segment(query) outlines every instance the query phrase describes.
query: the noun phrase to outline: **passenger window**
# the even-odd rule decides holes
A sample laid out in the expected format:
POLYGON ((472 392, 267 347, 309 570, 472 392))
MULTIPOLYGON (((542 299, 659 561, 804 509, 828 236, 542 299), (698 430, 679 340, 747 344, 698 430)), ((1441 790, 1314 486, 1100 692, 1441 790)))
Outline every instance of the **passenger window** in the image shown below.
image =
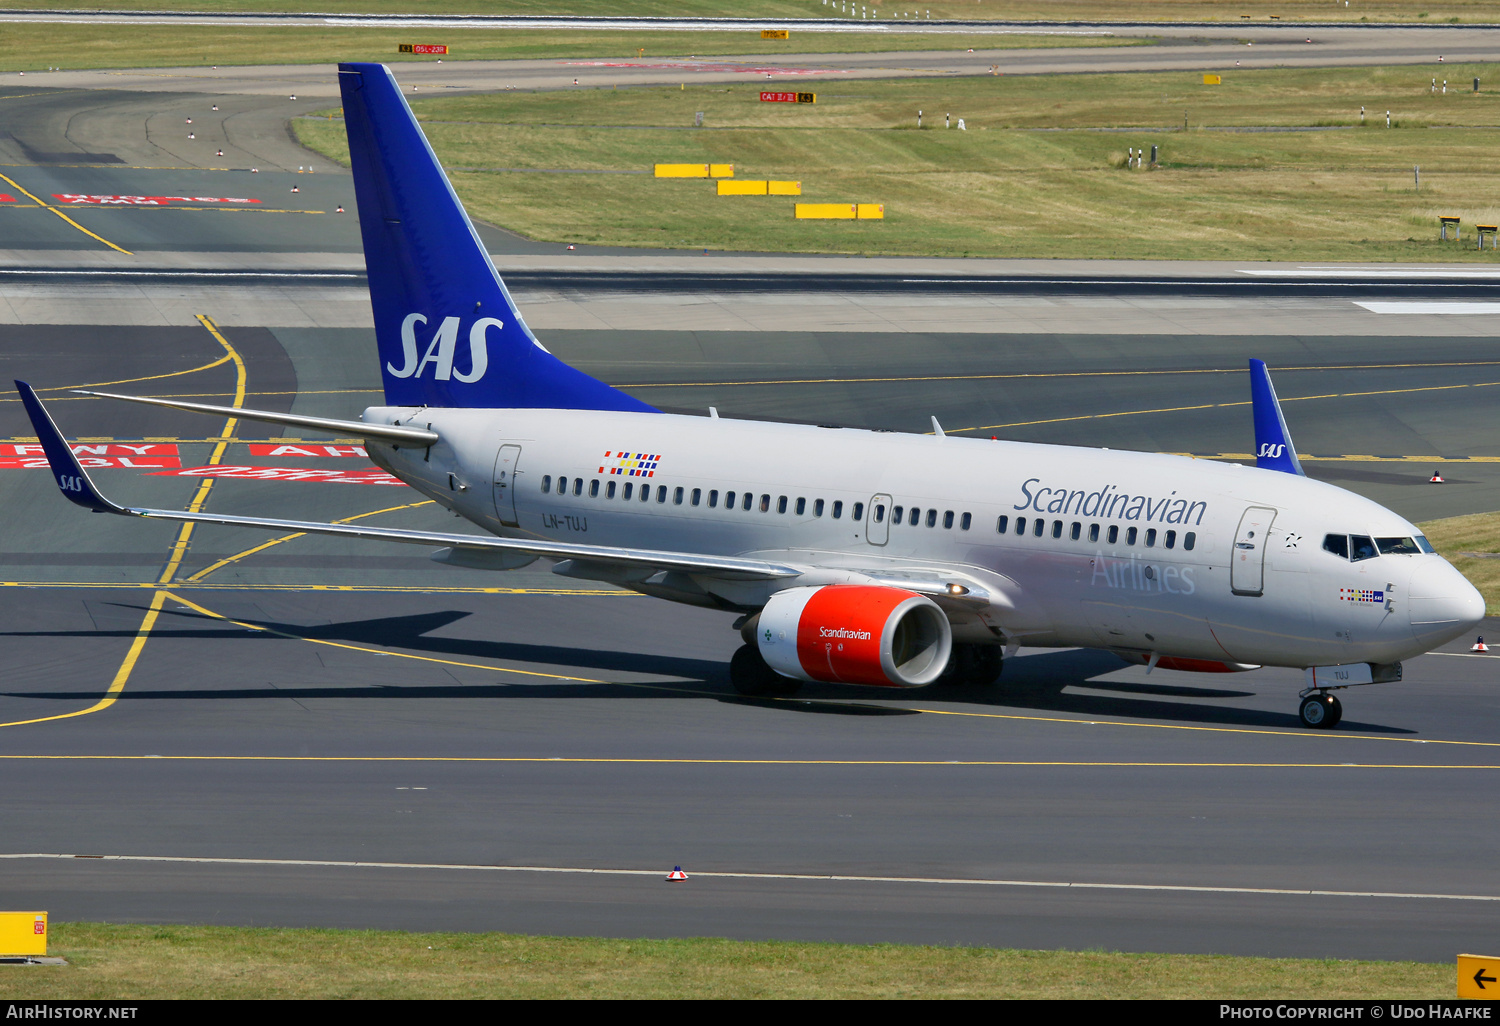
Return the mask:
POLYGON ((966 531, 971 529, 972 521, 972 513, 966 512, 962 514, 960 521, 960 529, 966 531))
POLYGON ((1145 539, 1145 543, 1146 547, 1154 547, 1156 542, 1157 534, 1157 529, 1151 528, 1146 530, 1145 539))
POLYGON ((565 477, 559 477, 558 482, 557 494, 562 495, 566 495, 568 484, 568 479, 565 477))
POLYGON ((1351 561, 1359 561, 1376 557, 1378 552, 1371 538, 1366 536, 1356 536, 1350 535, 1351 561))
POLYGON ((651 494, 651 486, 643 484, 640 490, 640 502, 648 502, 651 494))
POLYGON ((1375 539, 1379 550, 1382 554, 1419 554, 1420 550, 1411 537, 1383 537, 1375 539))
POLYGON ((951 529, 953 526, 955 514, 953 510, 944 512, 943 525, 945 529, 951 529))
POLYGON ((1196 532, 1187 532, 1184 537, 1184 543, 1183 547, 1185 551, 1190 551, 1194 549, 1196 540, 1196 532))
POLYGON ((617 491, 617 482, 612 480, 606 484, 606 497, 609 499, 614 499, 617 491))
MULTIPOLYGON (((937 518, 937 511, 934 509, 928 509, 926 517, 926 523, 929 528, 932 528, 936 526, 937 518)), ((951 512, 949 515, 951 522, 951 512)))
POLYGON ((667 488, 663 485, 659 485, 657 488, 657 503, 666 503, 667 488))
POLYGON ((1081 536, 1081 524, 1075 521, 1071 526, 1070 535, 1070 539, 1077 542, 1081 536))
POLYGON ((910 526, 917 526, 921 517, 921 510, 917 507, 912 507, 909 514, 908 522, 910 526))
POLYGON ((580 496, 582 492, 582 478, 575 478, 573 481, 573 495, 580 496))
POLYGON ((1033 536, 1038 538, 1042 536, 1046 524, 1042 518, 1036 518, 1034 521, 1033 532, 1033 536))
POLYGON ((1092 543, 1097 543, 1100 532, 1100 526, 1097 524, 1091 524, 1089 531, 1089 541, 1092 543))
POLYGON ((874 522, 879 523, 883 522, 886 508, 883 504, 877 504, 874 509, 874 522))
POLYGON ((753 493, 747 492, 743 493, 741 504, 742 511, 747 511, 751 510, 753 502, 753 493))
POLYGON ((1119 534, 1119 529, 1117 525, 1110 525, 1107 534, 1107 542, 1112 545, 1117 543, 1119 534))
POLYGON ((693 488, 691 495, 691 505, 695 507, 700 505, 702 490, 699 488, 693 488))
POLYGON ((1023 517, 1017 517, 1015 523, 1015 534, 1022 537, 1026 532, 1027 522, 1027 518, 1023 517))
POLYGON ((674 491, 674 495, 673 499, 674 505, 680 505, 683 503, 684 495, 684 487, 676 487, 674 491))
POLYGON ((892 523, 898 526, 904 522, 905 507, 898 505, 893 508, 892 523))
POLYGON ((598 498, 600 489, 599 487, 600 483, 598 479, 594 479, 590 481, 589 492, 589 496, 592 498, 598 498))
POLYGON ((854 504, 852 512, 852 520, 859 521, 862 519, 864 505, 861 501, 854 504))
POLYGON ((734 508, 736 501, 737 493, 734 491, 726 491, 725 496, 725 509, 730 510, 734 508))
POLYGON ((629 482, 626 482, 623 487, 622 496, 624 500, 631 500, 633 493, 633 483, 629 482))
POLYGON ((720 492, 716 489, 708 491, 708 508, 716 508, 718 503, 719 493, 720 492))
POLYGON ((770 508, 770 498, 769 494, 762 494, 760 498, 759 507, 760 512, 769 512, 770 508))
POLYGON ((1126 544, 1129 546, 1135 546, 1137 539, 1138 529, 1133 526, 1127 529, 1126 544))
POLYGON ((780 514, 785 514, 788 507, 788 497, 783 495, 778 498, 777 511, 780 514))
POLYGON ((1176 530, 1169 530, 1165 532, 1164 545, 1166 549, 1172 549, 1175 547, 1176 537, 1176 530))
POLYGON ((1344 534, 1330 534, 1326 534, 1322 546, 1324 550, 1341 558, 1348 559, 1349 552, 1348 547, 1348 537, 1344 534))
POLYGON ((822 517, 824 510, 824 500, 820 498, 814 501, 813 510, 814 517, 822 517))
POLYGON ((1059 540, 1062 536, 1063 530, 1063 523, 1060 521, 1054 521, 1052 528, 1052 537, 1059 540))
POLYGON ((552 479, 551 475, 545 475, 542 480, 541 490, 544 495, 550 492, 552 479))
POLYGON ((805 515, 806 509, 806 500, 804 497, 800 497, 796 500, 795 509, 795 515, 800 517, 805 515))
POLYGON ((843 503, 840 499, 833 502, 831 512, 832 518, 837 519, 841 518, 843 507, 843 503))
POLYGON ((1007 533, 1009 517, 1006 515, 1000 515, 997 520, 997 533, 1003 534, 1007 533))

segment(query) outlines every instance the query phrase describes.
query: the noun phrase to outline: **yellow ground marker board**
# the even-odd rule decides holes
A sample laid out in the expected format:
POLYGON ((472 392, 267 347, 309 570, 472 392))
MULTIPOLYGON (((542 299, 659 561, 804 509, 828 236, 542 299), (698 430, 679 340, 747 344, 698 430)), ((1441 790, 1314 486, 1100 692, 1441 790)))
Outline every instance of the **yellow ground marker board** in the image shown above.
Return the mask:
POLYGON ((45 956, 47 949, 47 913, 43 911, 31 912, 0 912, 0 956, 45 956))
POLYGON ((654 176, 660 178, 704 178, 709 177, 708 164, 655 164, 654 169, 654 176))
POLYGON ((738 195, 768 195, 767 181, 752 181, 744 180, 738 181, 722 179, 717 182, 717 195, 721 196, 738 195))
POLYGON ((884 219, 884 208, 883 204, 863 204, 857 204, 857 217, 862 220, 871 219, 884 219))
POLYGON ((1217 74, 1203 74, 1203 84, 1217 85, 1222 83, 1221 76, 1217 74))
POLYGON ((768 184, 768 195, 782 195, 801 196, 801 181, 784 181, 770 180, 768 184))
POLYGON ((789 39, 789 30, 780 30, 766 29, 761 31, 761 39, 789 39))
POLYGON ((795 207, 795 219, 857 219, 856 204, 841 204, 825 203, 821 204, 805 203, 797 203, 795 207))
POLYGON ((734 168, 732 164, 708 164, 710 178, 732 178, 734 175, 734 168))
POLYGON ((1461 954, 1457 958, 1457 995, 1458 999, 1483 1000, 1500 1000, 1500 958, 1461 954))

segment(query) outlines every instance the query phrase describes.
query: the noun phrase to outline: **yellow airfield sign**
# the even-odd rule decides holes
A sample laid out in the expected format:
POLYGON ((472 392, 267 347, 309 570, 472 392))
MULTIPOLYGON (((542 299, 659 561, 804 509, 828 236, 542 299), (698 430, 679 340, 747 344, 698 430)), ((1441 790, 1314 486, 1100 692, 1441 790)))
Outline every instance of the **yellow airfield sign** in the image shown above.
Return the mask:
POLYGON ((1500 958, 1465 954, 1459 954, 1457 958, 1457 995, 1459 999, 1495 1000, 1500 999, 1500 958))

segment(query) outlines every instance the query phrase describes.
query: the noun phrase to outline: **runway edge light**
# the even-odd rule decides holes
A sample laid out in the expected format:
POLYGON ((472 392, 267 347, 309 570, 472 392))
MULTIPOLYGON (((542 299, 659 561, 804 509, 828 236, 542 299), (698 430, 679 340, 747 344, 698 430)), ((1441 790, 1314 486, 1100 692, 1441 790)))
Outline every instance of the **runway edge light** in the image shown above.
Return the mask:
POLYGON ((666 881, 671 882, 685 881, 689 878, 682 870, 680 866, 675 866, 672 872, 667 876, 666 881))
POLYGON ((1500 1000, 1500 958, 1459 953, 1457 957, 1457 995, 1458 999, 1481 1000, 1500 1000))
POLYGON ((18 911, 14 912, 0 912, 0 956, 45 956, 47 952, 47 930, 48 914, 44 911, 18 911))

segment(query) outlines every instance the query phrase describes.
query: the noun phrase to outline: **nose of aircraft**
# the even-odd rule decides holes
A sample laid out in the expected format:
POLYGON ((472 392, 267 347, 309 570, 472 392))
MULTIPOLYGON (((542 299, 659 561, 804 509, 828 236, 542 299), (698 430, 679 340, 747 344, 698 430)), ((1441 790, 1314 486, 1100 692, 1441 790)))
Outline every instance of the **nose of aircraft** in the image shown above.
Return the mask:
POLYGON ((1409 586, 1408 605, 1413 633, 1418 640, 1433 646, 1461 635, 1473 628, 1484 617, 1485 605, 1483 597, 1457 570, 1445 561, 1430 559, 1424 561, 1412 576, 1409 586))

